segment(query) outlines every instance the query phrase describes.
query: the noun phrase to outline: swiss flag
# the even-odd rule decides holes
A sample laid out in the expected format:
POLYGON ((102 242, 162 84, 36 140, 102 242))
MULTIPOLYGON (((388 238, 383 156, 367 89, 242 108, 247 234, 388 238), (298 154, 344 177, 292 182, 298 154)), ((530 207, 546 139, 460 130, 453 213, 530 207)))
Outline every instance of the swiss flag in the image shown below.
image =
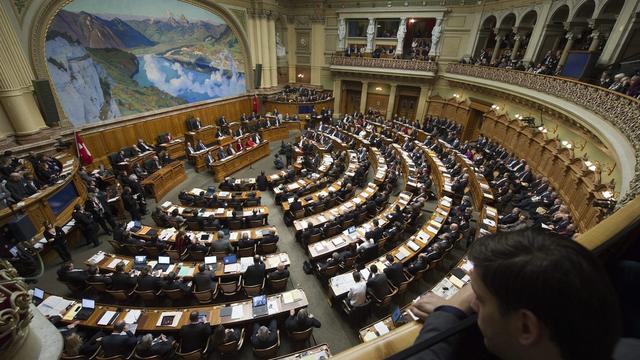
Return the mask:
POLYGON ((88 165, 92 163, 93 159, 93 157, 91 153, 84 143, 82 139, 78 133, 75 134, 75 139, 79 158, 83 164, 84 165, 88 165))
POLYGON ((252 102, 252 108, 253 112, 258 113, 258 99, 257 95, 254 95, 252 102))

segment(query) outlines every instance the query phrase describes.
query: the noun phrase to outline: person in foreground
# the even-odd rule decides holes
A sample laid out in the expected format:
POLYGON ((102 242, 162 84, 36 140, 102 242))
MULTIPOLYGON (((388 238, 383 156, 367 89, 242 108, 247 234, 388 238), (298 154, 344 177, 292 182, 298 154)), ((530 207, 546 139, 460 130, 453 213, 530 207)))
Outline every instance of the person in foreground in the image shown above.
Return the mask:
MULTIPOLYGON (((416 340, 416 344, 426 340, 459 323, 473 313, 477 313, 477 325, 483 336, 486 349, 501 359, 539 359, 543 360, 566 359, 621 359, 626 357, 613 356, 615 346, 619 339, 620 331, 620 317, 616 298, 604 270, 595 257, 586 249, 576 242, 539 229, 527 229, 478 239, 467 256, 474 265, 470 275, 471 281, 447 301, 431 292, 422 297, 411 307, 411 311, 418 317, 426 320, 420 333, 416 340)), ((409 359, 461 359, 459 351, 469 344, 459 342, 463 336, 458 334, 441 341, 413 356, 409 359)))

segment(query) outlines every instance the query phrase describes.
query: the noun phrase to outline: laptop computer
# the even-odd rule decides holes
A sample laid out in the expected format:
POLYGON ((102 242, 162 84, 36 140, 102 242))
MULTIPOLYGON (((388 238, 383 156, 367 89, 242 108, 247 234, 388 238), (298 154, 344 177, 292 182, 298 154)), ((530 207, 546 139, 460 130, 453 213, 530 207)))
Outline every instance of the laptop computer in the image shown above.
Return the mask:
POLYGON ((154 271, 159 269, 165 272, 167 271, 170 265, 170 257, 166 256, 159 256, 158 258, 158 262, 154 267, 154 271))
POLYGON ((355 232, 356 231, 356 227, 354 226, 350 226, 352 227, 348 228, 348 233, 351 234, 355 232))
POLYGON ((266 315, 268 314, 268 308, 266 295, 260 295, 252 298, 253 306, 253 315, 254 317, 266 315))
POLYGON ((144 255, 138 255, 134 257, 134 269, 137 270, 141 271, 143 269, 147 266, 146 259, 148 258, 144 255))
POLYGON ((95 301, 91 299, 87 299, 83 298, 82 301, 82 307, 81 309, 74 317, 75 320, 86 320, 91 316, 95 309, 95 301))
POLYGON ((217 257, 215 256, 205 256, 204 261, 205 265, 207 266, 212 270, 210 271, 215 271, 217 268, 217 257))
POLYGON ((224 263, 225 265, 237 263, 237 256, 232 254, 233 255, 228 255, 223 258, 224 263))
POLYGON ((396 306, 391 315, 391 319, 395 327, 396 326, 397 327, 405 323, 402 313, 399 307, 396 306))
POLYGON ((38 288, 34 288, 32 297, 33 301, 36 305, 39 305, 44 299, 44 292, 42 289, 38 288))

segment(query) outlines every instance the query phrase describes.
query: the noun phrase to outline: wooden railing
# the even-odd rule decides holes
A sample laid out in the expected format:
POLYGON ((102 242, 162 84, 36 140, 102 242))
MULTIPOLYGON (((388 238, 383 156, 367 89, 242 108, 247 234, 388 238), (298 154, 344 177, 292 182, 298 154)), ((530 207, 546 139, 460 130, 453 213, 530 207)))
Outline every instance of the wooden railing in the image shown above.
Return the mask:
POLYGON ((477 77, 506 83, 534 90, 564 99, 599 115, 618 129, 634 147, 636 159, 635 174, 630 184, 630 189, 618 203, 618 209, 635 198, 640 192, 640 127, 638 123, 640 116, 640 100, 597 86, 569 79, 514 70, 501 69, 492 67, 451 63, 446 68, 447 73, 477 77))
POLYGON ((437 70, 437 66, 436 62, 428 61, 381 58, 361 57, 349 57, 337 54, 333 54, 330 60, 330 65, 335 66, 343 66, 366 67, 388 69, 406 70, 432 72, 435 73, 437 70))

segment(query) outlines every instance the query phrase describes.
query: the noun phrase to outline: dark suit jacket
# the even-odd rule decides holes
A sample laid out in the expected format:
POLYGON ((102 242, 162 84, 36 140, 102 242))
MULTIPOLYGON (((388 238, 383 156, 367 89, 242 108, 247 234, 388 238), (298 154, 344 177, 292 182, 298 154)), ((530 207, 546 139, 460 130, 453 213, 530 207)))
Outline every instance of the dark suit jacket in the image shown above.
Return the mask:
POLYGON ((300 320, 295 316, 290 315, 285 322, 285 327, 288 332, 294 332, 303 331, 308 329, 312 327, 317 327, 317 328, 321 327, 320 321, 315 318, 308 317, 304 319, 300 320))
POLYGON ((181 345, 181 351, 185 353, 193 351, 199 349, 201 349, 205 346, 207 339, 211 334, 211 328, 209 324, 203 323, 198 323, 194 324, 189 324, 184 326, 180 329, 181 345))
POLYGON ((260 349, 264 349, 272 346, 277 343, 277 323, 274 320, 269 326, 270 333, 267 339, 259 339, 257 336, 257 325, 259 324, 254 324, 254 329, 253 333, 251 337, 251 342, 254 348, 260 349))
POLYGON ((248 267, 244 275, 244 281, 246 285, 256 285, 261 283, 265 277, 265 266, 263 262, 259 264, 254 264, 248 267))
POLYGON ((216 281, 213 273, 208 270, 202 271, 204 272, 199 272, 194 276, 193 280, 195 287, 195 291, 202 291, 209 290, 213 288, 216 281))
POLYGON ((276 270, 272 272, 268 275, 269 279, 274 280, 278 280, 286 278, 288 278, 290 275, 289 271, 287 269, 281 270, 283 271, 276 270))
MULTIPOLYGON (((415 341, 416 344, 426 340, 457 324, 461 319, 463 313, 459 314, 455 312, 436 310, 425 321, 423 326, 418 336, 415 341)), ((409 358, 410 360, 429 359, 455 359, 461 345, 462 336, 458 334, 450 337, 419 353, 409 358)))
POLYGON ((137 283, 138 285, 137 290, 142 291, 147 291, 151 290, 156 291, 160 289, 161 285, 161 279, 158 277, 157 277, 149 275, 145 276, 139 276, 137 279, 137 283))
POLYGON ((384 273, 388 278, 394 285, 397 285, 406 280, 406 279, 403 272, 403 267, 402 263, 398 262, 395 262, 390 266, 384 269, 384 273))
POLYGON ((289 209, 290 207, 290 211, 294 212, 303 208, 300 202, 298 201, 294 201, 290 204, 289 209))
POLYGON ((390 293, 390 290, 386 275, 382 273, 383 274, 379 273, 367 281, 367 288, 375 295, 377 299, 382 300, 382 298, 390 293))
POLYGON ((131 277, 126 273, 114 273, 111 277, 112 281, 111 286, 111 290, 123 290, 127 291, 132 289, 136 283, 136 278, 131 277))
POLYGON ((66 281, 71 282, 77 284, 84 285, 85 281, 87 280, 89 275, 87 271, 83 270, 73 270, 75 271, 62 272, 58 272, 58 276, 62 281, 66 281))
POLYGON ((123 355, 125 356, 129 355, 137 343, 137 338, 129 330, 126 335, 114 334, 109 335, 102 338, 102 348, 106 357, 109 357, 117 355, 123 355))

